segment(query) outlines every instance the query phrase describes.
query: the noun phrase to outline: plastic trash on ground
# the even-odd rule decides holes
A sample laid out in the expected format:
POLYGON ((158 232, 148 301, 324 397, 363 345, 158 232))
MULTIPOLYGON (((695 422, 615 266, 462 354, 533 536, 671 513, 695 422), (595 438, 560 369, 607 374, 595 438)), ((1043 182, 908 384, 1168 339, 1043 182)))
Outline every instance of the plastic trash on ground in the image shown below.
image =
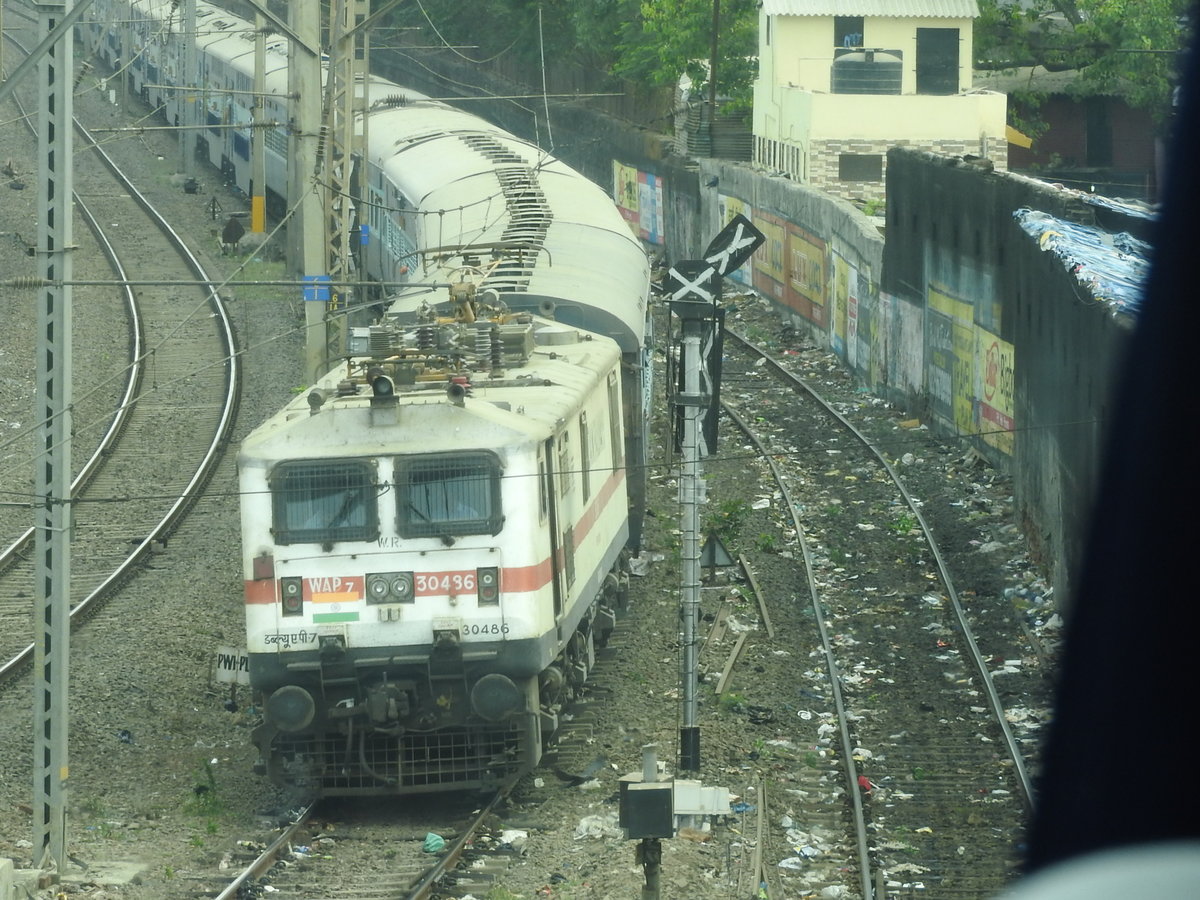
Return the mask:
POLYGON ((436 853, 442 851, 445 847, 445 839, 438 835, 431 832, 425 836, 422 848, 424 852, 431 853, 436 853))

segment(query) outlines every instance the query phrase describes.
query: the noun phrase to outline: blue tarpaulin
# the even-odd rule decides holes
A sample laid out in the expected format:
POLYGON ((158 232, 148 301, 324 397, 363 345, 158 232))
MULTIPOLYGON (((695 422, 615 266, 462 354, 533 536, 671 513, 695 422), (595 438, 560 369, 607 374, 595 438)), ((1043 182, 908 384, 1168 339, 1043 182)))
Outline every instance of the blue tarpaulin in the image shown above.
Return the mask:
POLYGON ((1015 211, 1014 217, 1025 232, 1035 238, 1043 251, 1052 252, 1088 291, 1093 299, 1108 306, 1112 311, 1136 315, 1140 306, 1146 278, 1149 269, 1150 245, 1126 233, 1113 233, 1100 228, 1070 222, 1041 211, 1023 208, 1015 211))

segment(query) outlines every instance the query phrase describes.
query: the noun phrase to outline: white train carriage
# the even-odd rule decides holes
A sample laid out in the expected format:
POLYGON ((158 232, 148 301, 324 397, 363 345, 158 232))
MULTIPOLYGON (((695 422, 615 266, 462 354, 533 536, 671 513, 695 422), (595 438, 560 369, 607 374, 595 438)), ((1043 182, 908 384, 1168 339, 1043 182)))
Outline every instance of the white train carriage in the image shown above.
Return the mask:
MULTIPOLYGON (((600 188, 543 150, 463 111, 434 102, 420 100, 373 113, 370 118, 370 230, 381 237, 367 257, 367 270, 387 281, 436 281, 448 265, 457 265, 456 247, 499 260, 481 285, 496 290, 510 308, 552 316, 559 321, 613 337, 626 352, 636 352, 644 345, 648 278, 647 256, 610 199, 600 188)), ((413 309, 426 299, 419 286, 391 297, 395 309, 413 309)))
MULTIPOLYGON (((368 197, 360 198, 369 237, 358 261, 365 278, 389 284, 416 277, 416 262, 425 274, 446 263, 433 250, 474 245, 476 251, 508 248, 508 256, 483 285, 497 290, 512 309, 536 312, 618 340, 625 354, 639 354, 645 346, 649 271, 646 254, 606 193, 563 162, 474 115, 372 75, 355 90, 368 92, 368 197)), ((250 155, 254 73, 254 25, 204 1, 197 4, 197 70, 200 84, 189 90, 182 68, 181 6, 172 0, 94 0, 94 17, 79 26, 92 47, 111 66, 119 65, 124 45, 136 89, 149 102, 163 107, 168 122, 181 122, 181 103, 199 102, 204 108, 201 124, 207 157, 248 194, 251 187, 250 155)), ((265 80, 267 120, 290 122, 287 75, 288 40, 275 34, 267 39, 265 80)), ((266 189, 280 209, 287 185, 287 127, 264 129, 267 163, 266 189)), ((401 303, 423 299, 406 295, 392 299, 401 303)), ((644 360, 627 360, 637 368, 644 360)))
POLYGON ((372 357, 353 359, 252 433, 239 453, 246 610, 252 684, 265 695, 264 722, 253 734, 266 770, 280 783, 297 783, 326 794, 410 793, 487 786, 535 765, 543 736, 557 728, 557 711, 586 676, 597 642, 611 629, 624 587, 620 564, 627 531, 618 346, 611 340, 527 315, 485 315, 480 310, 460 321, 371 329, 372 357))

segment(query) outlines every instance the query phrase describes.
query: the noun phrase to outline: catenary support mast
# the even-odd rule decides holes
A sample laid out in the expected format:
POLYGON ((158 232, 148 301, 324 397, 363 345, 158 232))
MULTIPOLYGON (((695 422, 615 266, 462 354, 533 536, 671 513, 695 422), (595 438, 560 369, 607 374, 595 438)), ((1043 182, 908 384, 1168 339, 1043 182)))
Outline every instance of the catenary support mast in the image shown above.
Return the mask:
MULTIPOLYGON (((70 584, 69 530, 71 521, 70 493, 71 431, 71 297, 73 233, 72 115, 73 35, 67 30, 38 58, 38 268, 46 284, 37 295, 36 417, 40 424, 38 453, 35 458, 34 683, 34 796, 33 863, 60 871, 66 862, 67 747, 70 584)), ((69 13, 70 0, 52 0, 38 4, 40 34, 47 38, 69 13)))

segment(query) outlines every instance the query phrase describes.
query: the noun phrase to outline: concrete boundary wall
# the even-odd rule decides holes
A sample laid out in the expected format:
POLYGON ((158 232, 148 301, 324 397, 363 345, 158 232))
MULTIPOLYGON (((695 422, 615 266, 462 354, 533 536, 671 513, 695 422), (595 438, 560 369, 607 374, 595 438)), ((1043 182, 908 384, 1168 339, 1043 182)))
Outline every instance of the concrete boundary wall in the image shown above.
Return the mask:
POLYGON ((923 310, 923 385, 910 378, 883 385, 883 392, 925 411, 943 430, 958 435, 1011 475, 1022 528, 1060 595, 1060 609, 1073 605, 1072 585, 1088 531, 1105 430, 1114 377, 1119 370, 1134 322, 1097 301, 1054 255, 1046 252, 1014 221, 1013 212, 1022 208, 1041 210, 1067 221, 1111 230, 1135 230, 1145 223, 1123 219, 1083 201, 1082 195, 1017 175, 994 172, 965 161, 916 151, 894 150, 889 154, 887 235, 881 296, 893 310, 906 303, 923 310))

